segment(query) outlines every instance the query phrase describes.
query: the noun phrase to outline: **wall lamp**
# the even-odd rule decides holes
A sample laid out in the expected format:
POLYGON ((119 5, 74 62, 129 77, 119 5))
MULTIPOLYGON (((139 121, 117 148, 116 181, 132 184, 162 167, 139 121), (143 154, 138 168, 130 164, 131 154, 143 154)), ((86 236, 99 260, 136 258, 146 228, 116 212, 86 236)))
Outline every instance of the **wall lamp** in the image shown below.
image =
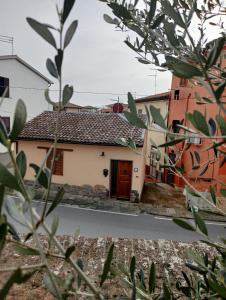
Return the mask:
POLYGON ((103 169, 103 174, 106 178, 108 175, 108 169, 103 169))
POLYGON ((100 156, 103 157, 105 156, 105 152, 101 152, 100 156))

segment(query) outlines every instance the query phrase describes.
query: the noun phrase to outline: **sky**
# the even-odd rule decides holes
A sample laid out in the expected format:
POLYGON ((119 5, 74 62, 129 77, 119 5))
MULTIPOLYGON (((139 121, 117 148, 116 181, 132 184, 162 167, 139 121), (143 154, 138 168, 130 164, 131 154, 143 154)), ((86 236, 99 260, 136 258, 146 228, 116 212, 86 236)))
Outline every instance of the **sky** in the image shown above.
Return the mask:
MULTIPOLYGON (((63 70, 64 83, 74 86, 75 92, 71 100, 73 104, 100 106, 111 104, 119 98, 121 102, 127 103, 127 94, 130 90, 136 98, 153 94, 155 93, 155 72, 152 65, 144 65, 138 62, 136 58, 136 54, 123 43, 127 34, 116 31, 114 27, 103 20, 103 13, 111 15, 111 11, 104 3, 97 0, 77 0, 70 16, 67 22, 67 28, 73 20, 78 19, 79 24, 75 35, 71 43, 66 50, 64 61, 63 70)), ((57 25, 57 15, 55 9, 56 0, 1 0, 0 21, 0 35, 12 36, 14 39, 14 54, 19 56, 50 79, 55 81, 48 72, 45 65, 47 57, 55 57, 54 49, 33 31, 26 22, 26 17, 32 17, 40 22, 57 25)), ((165 92, 170 89, 171 81, 171 75, 167 72, 157 72, 157 86, 156 93, 165 92)), ((11 54, 12 50, 10 44, 0 43, 0 55, 4 55, 11 54)), ((56 81, 51 89, 58 89, 56 81)), ((57 1, 61 6, 64 1, 57 1)), ((53 97, 59 93, 54 92, 53 97)))

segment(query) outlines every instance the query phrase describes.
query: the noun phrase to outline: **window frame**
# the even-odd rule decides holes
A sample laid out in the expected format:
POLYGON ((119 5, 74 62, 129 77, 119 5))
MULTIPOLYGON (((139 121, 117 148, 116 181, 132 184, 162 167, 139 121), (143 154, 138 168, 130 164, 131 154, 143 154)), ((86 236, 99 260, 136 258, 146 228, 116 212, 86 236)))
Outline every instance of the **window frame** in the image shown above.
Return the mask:
POLYGON ((174 100, 180 100, 180 89, 176 89, 174 92, 174 100))
POLYGON ((188 79, 186 78, 180 78, 180 87, 186 87, 188 83, 188 79))
MULTIPOLYGON (((64 174, 64 150, 57 148, 56 151, 56 155, 55 157, 53 170, 52 175, 61 176, 65 175, 64 174), (60 156, 60 157, 57 156, 61 155, 60 156)), ((48 157, 46 161, 46 167, 50 169, 51 169, 52 160, 53 152, 53 150, 48 157)), ((47 148, 47 152, 48 154, 48 150, 47 148)))
POLYGON ((188 137, 187 144, 191 144, 198 145, 196 146, 202 145, 202 139, 194 134, 193 135, 189 135, 188 137), (195 142, 198 140, 199 140, 199 142, 195 142))
POLYGON ((0 86, 0 97, 3 97, 3 94, 5 99, 6 98, 9 98, 10 97, 9 84, 9 78, 2 76, 0 76, 0 82, 2 79, 4 83, 1 87, 1 83, 0 86), (6 94, 5 91, 6 87, 8 88, 6 92, 6 94), (5 93, 5 96, 4 94, 5 93))

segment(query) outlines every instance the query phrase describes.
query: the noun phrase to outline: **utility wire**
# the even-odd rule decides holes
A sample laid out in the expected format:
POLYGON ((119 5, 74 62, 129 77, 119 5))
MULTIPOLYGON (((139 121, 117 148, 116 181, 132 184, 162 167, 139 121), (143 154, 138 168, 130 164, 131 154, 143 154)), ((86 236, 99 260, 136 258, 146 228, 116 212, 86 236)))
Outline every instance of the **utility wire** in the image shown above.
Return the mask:
MULTIPOLYGON (((75 91, 72 93, 77 94, 84 94, 101 95, 121 95, 119 96, 127 95, 127 93, 119 93, 113 92, 115 93, 109 92, 104 92, 86 91, 75 91)), ((15 86, 9 86, 9 89, 18 89, 31 90, 44 91, 47 89, 31 87, 15 86)), ((143 97, 148 96, 150 95, 138 94, 135 92, 133 93, 137 95, 137 96, 141 96, 143 97)), ((57 89, 49 89, 50 92, 59 92, 59 90, 57 89)), ((1 86, 0 84, 0 88, 5 88, 5 86, 1 86)))

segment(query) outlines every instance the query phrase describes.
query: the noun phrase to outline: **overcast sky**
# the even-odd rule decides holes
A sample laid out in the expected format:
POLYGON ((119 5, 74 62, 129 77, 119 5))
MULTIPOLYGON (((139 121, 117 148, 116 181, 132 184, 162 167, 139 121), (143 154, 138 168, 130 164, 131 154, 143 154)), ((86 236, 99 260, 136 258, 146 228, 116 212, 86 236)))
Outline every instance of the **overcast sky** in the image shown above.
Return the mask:
MULTIPOLYGON (((105 4, 96 0, 77 0, 67 24, 77 18, 79 22, 79 26, 72 42, 67 49, 64 64, 63 74, 65 83, 73 84, 76 92, 74 95, 71 102, 81 105, 101 105, 113 103, 110 99, 117 99, 118 94, 122 102, 127 102, 126 97, 119 94, 125 94, 130 91, 138 96, 143 95, 149 95, 155 93, 154 81, 154 77, 148 75, 153 75, 152 66, 138 63, 136 59, 136 53, 129 49, 123 42, 126 36, 120 32, 115 31, 114 27, 106 23, 103 19, 103 13, 111 14, 109 9, 105 4), (114 95, 97 95, 78 92, 116 93, 114 95)), ((13 36, 15 41, 14 49, 14 53, 19 56, 48 77, 53 80, 46 70, 45 63, 47 57, 53 57, 54 53, 54 49, 35 33, 26 22, 26 17, 31 17, 41 22, 57 25, 57 18, 55 10, 55 0, 1 0, 0 23, 0 35, 6 35, 13 36)), ((170 74, 159 72, 157 79, 157 92, 166 92, 170 87, 170 74)), ((9 44, 0 43, 0 55, 11 54, 11 48, 9 44)), ((58 89, 55 83, 51 88, 58 89)))

